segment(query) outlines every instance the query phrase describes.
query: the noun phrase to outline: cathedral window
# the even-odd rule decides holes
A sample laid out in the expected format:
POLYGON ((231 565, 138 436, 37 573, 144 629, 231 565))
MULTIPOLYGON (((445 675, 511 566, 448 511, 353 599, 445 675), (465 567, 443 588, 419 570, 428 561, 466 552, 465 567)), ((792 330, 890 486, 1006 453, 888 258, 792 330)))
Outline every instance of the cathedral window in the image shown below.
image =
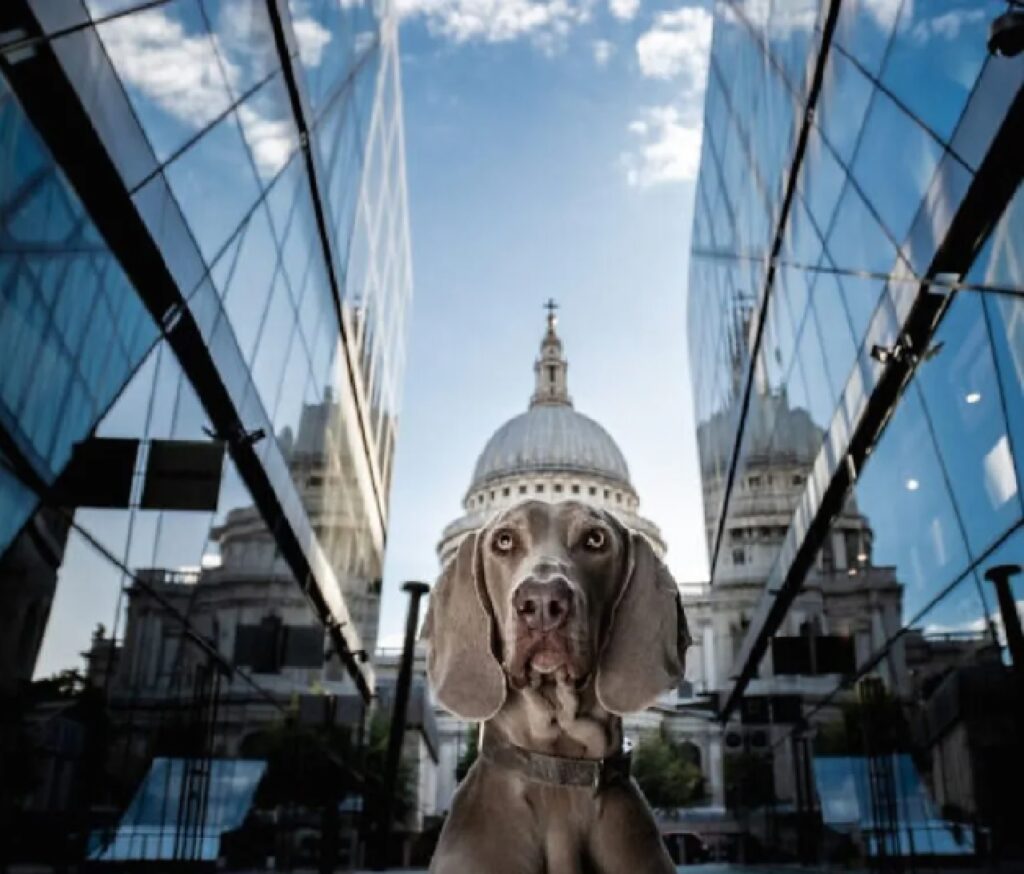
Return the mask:
POLYGON ((489 494, 490 499, 493 500, 494 500, 495 496, 495 491, 493 490, 491 490, 489 494))
POLYGON ((522 494, 526 494, 527 492, 527 486, 525 485, 520 485, 519 488, 519 493, 522 494))
POLYGON ((797 486, 801 485, 803 482, 803 478, 801 474, 797 474, 792 476, 792 485, 797 486))
POLYGON ((535 489, 536 493, 544 493, 545 489, 543 484, 536 484, 535 489))
POLYGON ((732 560, 734 565, 746 565, 746 553, 744 548, 740 547, 732 549, 732 560))
POLYGON ((596 496, 597 492, 597 491, 596 487, 592 486, 589 487, 589 492, 590 496, 596 496))
POLYGON ((606 500, 610 498, 610 490, 608 489, 604 489, 603 496, 606 500))
POLYGON ((571 487, 573 495, 574 494, 579 494, 580 492, 580 486, 577 484, 573 484, 571 487))
POLYGON ((621 504, 621 493, 617 492, 615 494, 615 502, 621 504))
POLYGON ((553 486, 554 492, 558 493, 562 493, 563 489, 563 488, 562 484, 558 483, 557 483, 553 486))
POLYGON ((510 488, 506 486, 502 489, 502 493, 503 497, 508 497, 510 494, 510 488))

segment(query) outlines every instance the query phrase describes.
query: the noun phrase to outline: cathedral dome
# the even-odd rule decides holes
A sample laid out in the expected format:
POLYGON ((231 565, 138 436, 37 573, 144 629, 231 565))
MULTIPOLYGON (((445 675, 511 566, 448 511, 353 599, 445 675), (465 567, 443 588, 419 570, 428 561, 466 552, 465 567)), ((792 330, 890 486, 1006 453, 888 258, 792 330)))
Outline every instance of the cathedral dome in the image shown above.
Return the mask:
POLYGON ((629 471, 621 451, 607 431, 592 419, 578 412, 567 404, 544 403, 536 405, 502 425, 488 441, 477 461, 469 491, 474 491, 496 480, 527 473, 552 472, 566 472, 599 477, 629 488, 629 471))
POLYGON ((616 515, 626 526, 645 535, 660 556, 666 549, 657 525, 639 514, 639 498, 631 483, 628 466, 619 447, 606 430, 593 419, 574 410, 567 388, 567 363, 556 327, 553 302, 548 302, 548 322, 538 358, 534 362, 535 388, 528 410, 507 421, 491 436, 478 458, 463 504, 465 514, 446 526, 437 548, 443 566, 452 557, 461 537, 485 525, 494 513, 527 499, 551 502, 575 500, 616 515))

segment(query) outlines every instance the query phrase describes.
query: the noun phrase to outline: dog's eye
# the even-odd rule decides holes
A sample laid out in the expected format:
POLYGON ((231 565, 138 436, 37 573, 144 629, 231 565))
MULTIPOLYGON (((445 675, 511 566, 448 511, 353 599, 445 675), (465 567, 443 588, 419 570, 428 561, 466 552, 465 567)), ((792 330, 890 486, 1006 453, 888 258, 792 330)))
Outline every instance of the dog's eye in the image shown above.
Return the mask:
POLYGON ((511 552, 515 546, 516 540, 514 533, 508 530, 501 530, 496 533, 492 541, 494 549, 499 552, 504 553, 511 552))
POLYGON ((589 531, 584 539, 584 545, 586 549, 593 551, 600 551, 604 549, 607 542, 607 538, 605 532, 599 528, 594 528, 589 531))

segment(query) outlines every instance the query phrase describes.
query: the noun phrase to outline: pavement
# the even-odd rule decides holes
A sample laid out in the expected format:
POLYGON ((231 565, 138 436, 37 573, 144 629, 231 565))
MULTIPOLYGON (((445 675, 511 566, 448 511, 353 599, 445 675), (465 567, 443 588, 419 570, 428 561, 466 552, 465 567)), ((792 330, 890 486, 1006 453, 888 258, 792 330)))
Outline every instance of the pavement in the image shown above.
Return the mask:
MULTIPOLYGON (((797 872, 815 872, 812 868, 796 866, 771 865, 739 865, 724 863, 709 863, 709 864, 677 866, 676 870, 682 874, 793 874, 797 872)), ((400 868, 402 869, 389 869, 383 874, 427 874, 426 869, 400 868)), ((359 871, 354 874, 381 874, 381 872, 359 871)))

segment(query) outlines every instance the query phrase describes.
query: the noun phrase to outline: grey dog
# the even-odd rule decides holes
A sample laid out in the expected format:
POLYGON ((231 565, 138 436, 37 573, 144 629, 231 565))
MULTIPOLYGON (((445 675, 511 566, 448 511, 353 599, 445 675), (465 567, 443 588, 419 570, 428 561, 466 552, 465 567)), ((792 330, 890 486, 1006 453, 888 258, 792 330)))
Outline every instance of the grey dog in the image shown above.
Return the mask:
POLYGON ((647 541, 610 514, 572 501, 552 504, 529 500, 501 513, 484 528, 465 537, 432 593, 423 633, 428 645, 428 675, 438 700, 447 709, 465 719, 483 723, 479 756, 457 791, 430 869, 435 874, 665 874, 674 870, 650 810, 629 771, 628 753, 623 751, 622 715, 644 708, 679 679, 690 640, 676 584, 647 541))

